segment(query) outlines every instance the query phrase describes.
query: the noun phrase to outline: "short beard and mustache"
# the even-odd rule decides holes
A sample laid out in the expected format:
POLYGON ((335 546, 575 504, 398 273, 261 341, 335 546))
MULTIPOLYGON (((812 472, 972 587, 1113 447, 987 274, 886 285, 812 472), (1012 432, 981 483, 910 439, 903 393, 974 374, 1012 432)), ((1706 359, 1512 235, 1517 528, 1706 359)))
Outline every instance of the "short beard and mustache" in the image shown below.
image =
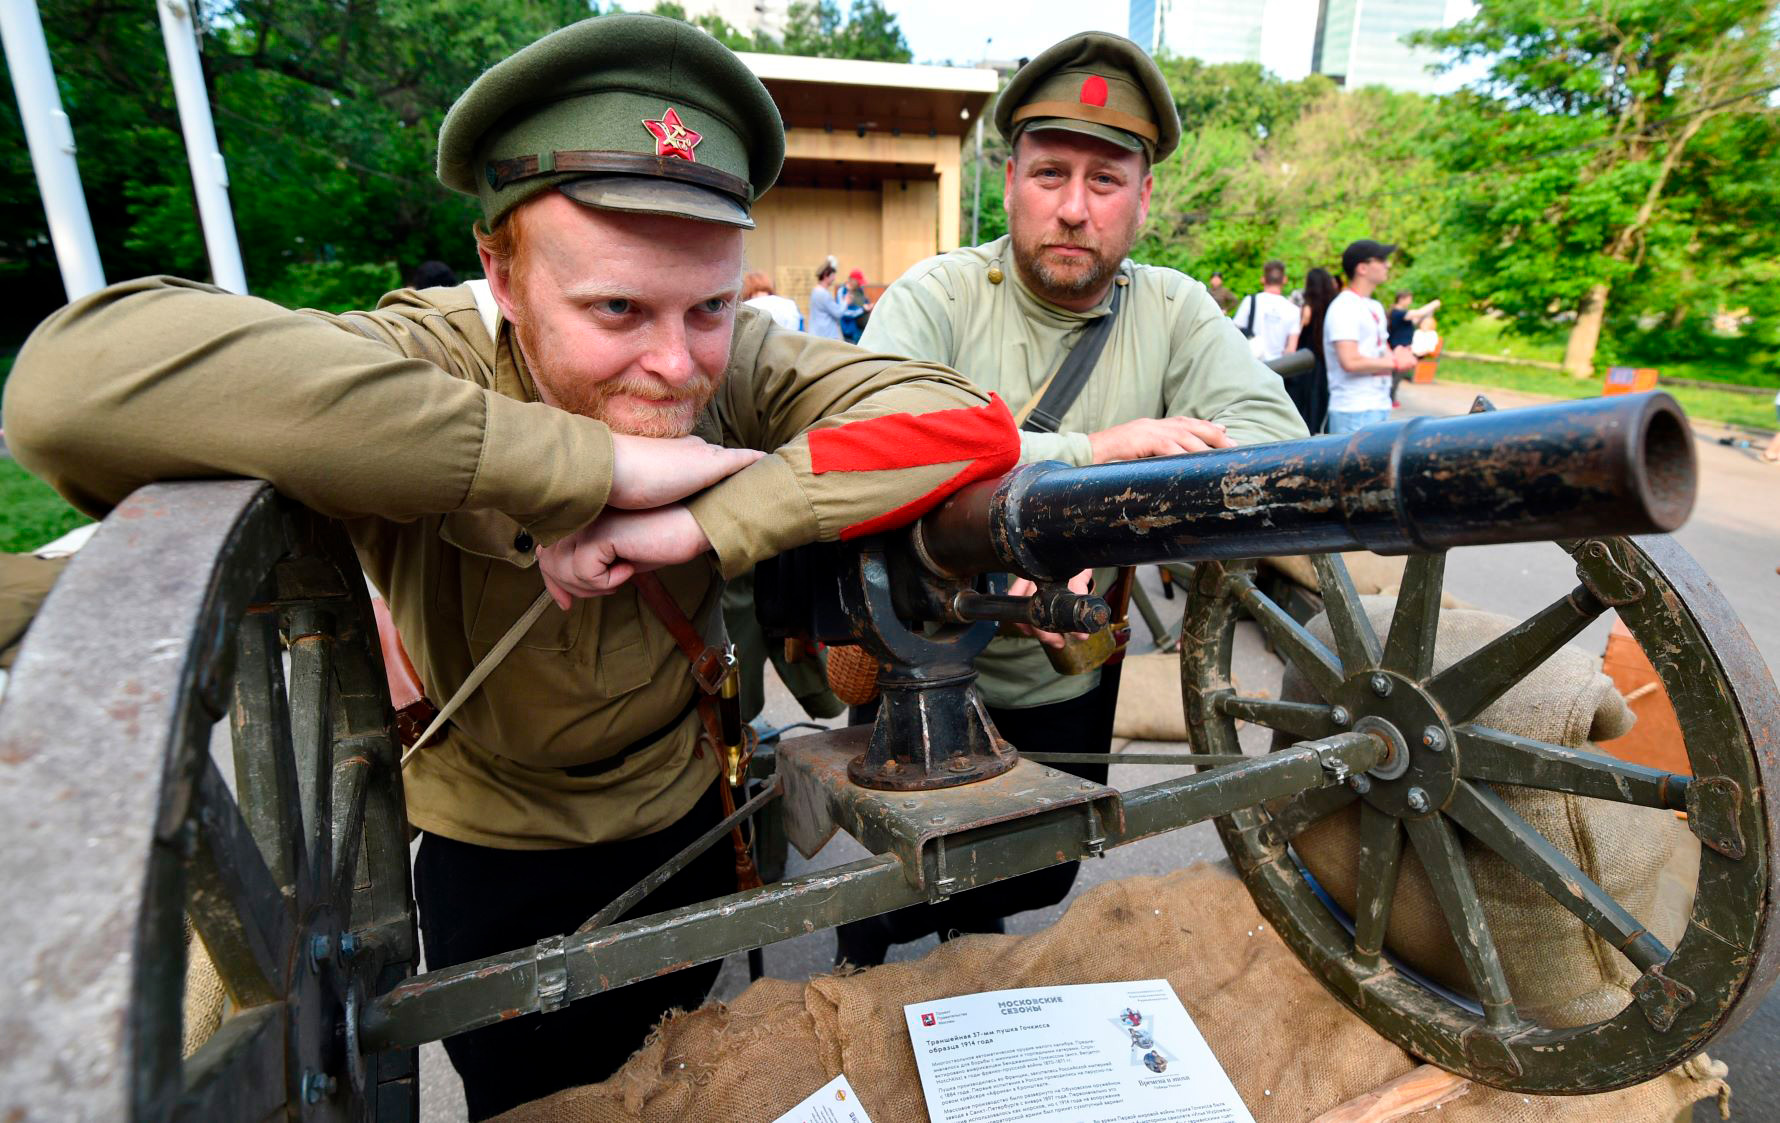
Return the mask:
POLYGON ((550 354, 529 319, 523 319, 513 325, 518 345, 537 384, 548 389, 553 406, 604 423, 615 432, 633 436, 660 438, 677 438, 689 435, 722 382, 722 374, 698 373, 683 386, 671 387, 657 379, 626 375, 619 375, 589 383, 580 381, 558 382, 549 371, 540 367, 534 358, 550 354), (627 412, 647 411, 640 417, 615 417, 611 400, 621 396, 631 398, 627 412), (639 406, 634 399, 649 401, 651 406, 639 406))
POLYGON ((1015 260, 1028 287, 1037 295, 1054 303, 1073 301, 1097 292, 1109 284, 1135 240, 1138 224, 1134 219, 1118 240, 1117 253, 1109 253, 1107 246, 1094 243, 1081 228, 1056 227, 1031 236, 1014 233, 1012 243, 1015 260), (1085 261, 1061 266, 1044 258, 1046 245, 1065 245, 1087 250, 1092 256, 1085 261))

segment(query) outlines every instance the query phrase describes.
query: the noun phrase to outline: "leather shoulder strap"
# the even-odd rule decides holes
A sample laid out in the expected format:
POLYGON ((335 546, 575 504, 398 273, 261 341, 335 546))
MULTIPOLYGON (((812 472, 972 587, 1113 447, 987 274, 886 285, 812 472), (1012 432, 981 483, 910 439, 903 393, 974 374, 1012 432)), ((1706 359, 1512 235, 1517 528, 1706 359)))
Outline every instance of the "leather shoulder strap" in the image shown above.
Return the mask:
POLYGON ((723 649, 707 643, 654 573, 646 572, 633 575, 631 582, 644 602, 668 630, 691 664, 692 676, 706 694, 718 693, 728 668, 728 662, 723 649))
POLYGON ((1108 312, 1085 328, 1081 337, 1043 388, 1035 406, 1029 403, 1019 424, 1023 431, 1055 433, 1060 430, 1063 417, 1079 395, 1100 357, 1118 314, 1126 286, 1126 279, 1122 274, 1115 283, 1112 301, 1108 312))

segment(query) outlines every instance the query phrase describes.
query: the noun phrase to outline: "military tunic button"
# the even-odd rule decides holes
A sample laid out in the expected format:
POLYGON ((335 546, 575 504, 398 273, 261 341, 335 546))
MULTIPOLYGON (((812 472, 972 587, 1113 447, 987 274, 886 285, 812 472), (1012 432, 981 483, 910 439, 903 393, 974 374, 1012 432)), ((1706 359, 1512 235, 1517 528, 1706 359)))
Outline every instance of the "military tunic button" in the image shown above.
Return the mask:
POLYGON ((513 544, 514 549, 521 553, 530 553, 535 545, 534 540, 527 530, 522 529, 516 534, 513 544))
POLYGON ((1004 275, 1001 269, 998 265, 991 265, 987 272, 987 278, 990 283, 997 285, 1001 283, 1004 275))

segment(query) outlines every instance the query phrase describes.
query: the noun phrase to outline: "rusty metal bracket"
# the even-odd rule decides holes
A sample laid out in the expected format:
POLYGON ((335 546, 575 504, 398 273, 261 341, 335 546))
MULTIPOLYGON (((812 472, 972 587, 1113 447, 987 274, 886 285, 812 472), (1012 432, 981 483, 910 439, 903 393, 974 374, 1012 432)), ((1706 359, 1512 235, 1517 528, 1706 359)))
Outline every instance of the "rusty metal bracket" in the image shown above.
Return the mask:
POLYGON ((537 990, 537 1008, 540 1013, 549 1013, 561 1008, 568 1003, 568 960, 564 936, 558 935, 539 940, 535 947, 537 990))
POLYGON ((1021 819, 1067 816, 1078 823, 1079 849, 1072 857, 1098 854, 1105 848, 1109 824, 1115 836, 1124 829, 1123 806, 1119 791, 1025 760, 997 776, 952 788, 913 793, 865 788, 850 781, 847 764, 865 750, 872 728, 861 726, 782 742, 778 749, 778 764, 785 790, 783 810, 788 837, 806 857, 812 856, 840 829, 874 852, 895 855, 911 885, 937 898, 947 894, 955 877, 946 865, 945 838, 1021 819))
POLYGON ((1693 779, 1686 788, 1687 824, 1702 844, 1730 859, 1741 860, 1746 854, 1746 845, 1739 821, 1744 794, 1740 784, 1727 777, 1707 777, 1693 779))
POLYGON ((1695 993, 1691 988, 1663 974, 1661 964, 1648 969, 1631 987, 1631 991, 1639 1006, 1655 1030, 1666 1033, 1673 1026, 1678 1014, 1695 1001, 1695 993))
POLYGON ((1607 542, 1597 539, 1580 542, 1571 552, 1577 559, 1577 576, 1587 592, 1602 604, 1611 607, 1618 607, 1634 603, 1646 595, 1646 586, 1626 570, 1607 542))

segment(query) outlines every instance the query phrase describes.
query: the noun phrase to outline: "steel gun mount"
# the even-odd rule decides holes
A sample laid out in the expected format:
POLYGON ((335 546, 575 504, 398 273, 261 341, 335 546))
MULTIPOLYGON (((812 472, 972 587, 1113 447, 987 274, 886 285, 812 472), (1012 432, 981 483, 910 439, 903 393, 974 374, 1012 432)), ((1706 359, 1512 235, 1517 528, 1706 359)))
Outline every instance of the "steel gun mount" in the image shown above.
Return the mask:
POLYGON ((1027 464, 999 480, 968 486, 903 534, 850 547, 815 547, 767 567, 756 586, 769 632, 804 632, 829 643, 858 642, 879 659, 882 699, 869 749, 848 768, 854 783, 883 790, 930 790, 983 780, 1012 768, 1018 755, 996 733, 974 691, 972 662, 1004 621, 1057 632, 1091 632, 1109 622, 1105 600, 1069 591, 1066 581, 1084 568, 1190 561, 1216 561, 1361 549, 1383 554, 1436 553, 1460 546, 1671 531, 1684 523, 1694 500, 1694 455, 1686 418, 1666 394, 1386 423, 1359 433, 1079 468, 1056 463, 1027 464), (1014 573, 1037 582, 1035 595, 1016 598, 985 591, 982 574, 1014 573))
POLYGON ((0 993, 13 1034, 0 1054, 0 1113, 59 1119, 417 1119, 417 1045, 517 1016, 543 1016, 588 995, 1212 820, 1260 910, 1328 990, 1393 1043, 1444 1068, 1523 1093, 1594 1093, 1642 1081, 1683 1062, 1758 1006, 1780 963, 1776 837, 1780 835, 1780 693, 1754 645, 1705 575, 1663 534, 1687 516, 1695 486, 1691 436, 1674 402, 1659 394, 1382 426, 1357 434, 1085 469, 1038 464, 958 494, 907 532, 801 555, 756 589, 790 630, 867 646, 883 664, 879 723, 789 739, 753 758, 750 798, 729 818, 575 931, 486 958, 419 974, 400 757, 365 580, 345 530, 251 480, 152 485, 124 501, 70 565, 27 636, 0 709, 0 886, 0 993), (1070 753, 1015 755, 996 735, 970 686, 972 660, 1000 621, 1087 628, 1105 618, 1104 602, 1068 593, 1063 581, 1082 567, 1190 560, 1180 671, 1190 752, 1120 754, 1124 766, 1175 765, 1167 778, 1119 791, 1050 769, 1070 753), (1584 628, 1611 612, 1652 661, 1678 719, 1688 770, 1669 772, 1490 728, 1486 709, 1584 628), (1662 941, 1497 794, 1505 786, 1682 812, 1699 844, 1697 887, 1685 932, 1662 941), (1479 847, 1521 872, 1634 970, 1629 1004, 1589 1025, 1544 1025, 1516 1001, 1504 963, 1539 954, 1522 927, 1494 937, 1471 866, 1479 847), (1454 546, 1554 538, 1576 572, 1577 587, 1448 667, 1434 663, 1446 551, 1454 546), (752 814, 766 886, 644 917, 624 910, 752 814), (1456 938, 1466 986, 1425 984, 1387 938, 1394 900, 1428 892, 1456 938), (1354 907, 1344 913, 1303 867, 1294 839, 1335 812, 1357 813, 1354 907), (1230 667, 1238 620, 1252 620, 1315 694, 1309 702, 1237 692, 1230 667), (1312 554, 1330 643, 1267 595, 1246 558, 1312 554), (185 1056, 181 981, 194 955, 188 919, 234 1002, 221 1027, 185 1056), (1410 554, 1387 629, 1376 631, 1335 549, 1410 554), (872 856, 787 878, 787 840, 809 856, 841 828, 872 856), (1039 583, 1029 600, 999 595, 985 577, 1017 572, 1039 583), (1274 730, 1274 752, 1243 751, 1238 721, 1274 730))

